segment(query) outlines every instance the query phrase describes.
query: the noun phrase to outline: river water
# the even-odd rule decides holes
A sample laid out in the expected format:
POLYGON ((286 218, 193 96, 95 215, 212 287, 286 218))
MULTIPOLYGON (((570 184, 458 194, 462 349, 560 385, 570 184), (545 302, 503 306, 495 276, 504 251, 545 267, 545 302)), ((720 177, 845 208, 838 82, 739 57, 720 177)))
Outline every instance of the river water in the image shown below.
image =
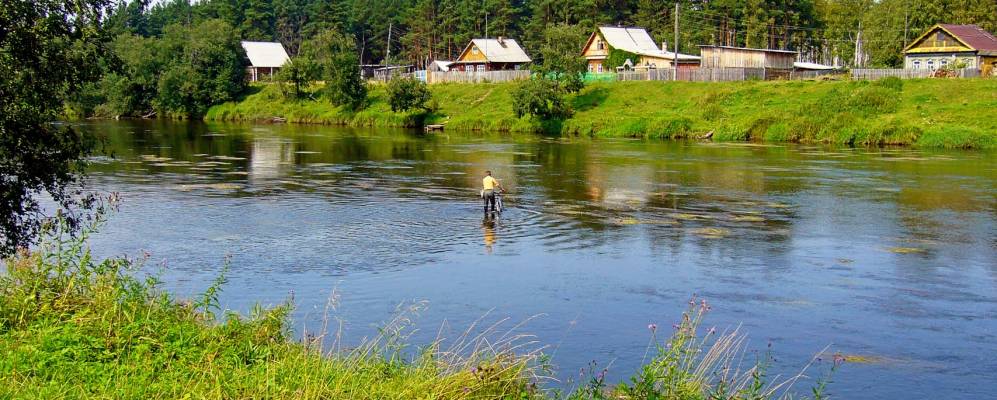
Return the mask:
MULTIPOLYGON (((394 316, 398 307, 424 301, 427 307, 414 318, 414 344, 457 335, 481 317, 487 323, 507 318, 546 345, 563 387, 573 387, 581 368, 610 366, 609 381, 620 381, 635 371, 644 356, 652 323, 667 333, 693 294, 712 303, 707 326, 739 327, 749 334, 749 359, 771 347, 775 362, 769 373, 793 374, 826 346, 853 358, 834 376, 830 391, 842 398, 988 398, 997 390, 997 153, 882 149, 552 138, 475 133, 420 134, 393 130, 360 130, 315 126, 110 122, 85 125, 105 138, 107 157, 96 158, 91 171, 91 187, 121 193, 125 203, 91 243, 101 256, 150 253, 149 269, 160 270, 167 288, 181 296, 197 296, 231 262, 221 300, 225 307, 245 312, 257 302, 272 306, 293 297, 295 329, 314 329, 329 315, 343 323, 344 344, 354 343, 394 316), (487 168, 511 190, 505 198, 507 209, 498 219, 484 219, 477 190, 487 168), (325 309, 333 290, 339 298, 334 312, 325 309)), ((826 370, 826 359, 811 372, 826 370)))

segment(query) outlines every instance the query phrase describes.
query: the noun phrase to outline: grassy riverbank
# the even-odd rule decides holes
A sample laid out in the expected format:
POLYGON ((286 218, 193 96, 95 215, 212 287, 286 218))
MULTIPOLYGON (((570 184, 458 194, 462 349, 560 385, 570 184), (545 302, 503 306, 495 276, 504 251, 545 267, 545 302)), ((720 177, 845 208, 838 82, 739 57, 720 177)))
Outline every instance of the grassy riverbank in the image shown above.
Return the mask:
MULTIPOLYGON (((606 384, 606 369, 596 369, 569 390, 555 391, 543 388, 550 366, 531 336, 505 333, 491 326, 414 350, 406 345, 408 316, 403 314, 388 322, 376 337, 350 349, 340 347, 336 329, 305 335, 303 342, 294 340, 286 318, 293 305, 256 310, 248 317, 219 311, 217 297, 225 282, 221 278, 197 300, 181 301, 158 289, 155 279, 135 279, 140 263, 122 258, 99 261, 92 258, 84 235, 76 239, 51 234, 33 253, 23 252, 8 260, 0 276, 0 398, 103 398, 126 399, 167 398, 231 399, 238 398, 307 399, 544 399, 561 398, 584 399, 688 399, 692 398, 769 399, 789 397, 802 373, 787 380, 767 381, 764 362, 741 365, 745 352, 745 338, 739 332, 698 331, 709 305, 693 300, 674 330, 654 341, 658 328, 651 325, 648 361, 634 377, 615 386, 606 384)), ((822 395, 825 380, 810 381, 816 396, 822 395)))
POLYGON ((212 107, 205 118, 211 120, 269 120, 279 116, 290 122, 336 124, 356 126, 418 126, 424 123, 446 123, 447 129, 558 133, 604 137, 682 138, 701 136, 713 131, 713 140, 852 144, 857 145, 912 145, 925 147, 976 148, 997 148, 997 118, 992 118, 997 106, 997 80, 964 79, 960 80, 924 79, 907 81, 889 80, 874 82, 830 81, 824 82, 738 82, 722 83, 618 82, 593 84, 568 99, 575 113, 565 120, 542 125, 529 120, 516 118, 512 111, 512 84, 432 85, 434 111, 430 113, 393 113, 388 106, 383 88, 374 86, 369 107, 360 113, 347 112, 322 101, 285 101, 271 88, 266 88, 239 101, 212 107))

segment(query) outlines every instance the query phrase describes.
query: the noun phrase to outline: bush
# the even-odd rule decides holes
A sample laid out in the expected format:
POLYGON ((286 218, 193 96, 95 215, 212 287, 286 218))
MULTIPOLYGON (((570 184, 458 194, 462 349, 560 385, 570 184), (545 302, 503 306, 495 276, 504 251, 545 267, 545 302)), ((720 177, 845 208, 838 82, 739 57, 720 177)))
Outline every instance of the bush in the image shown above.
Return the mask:
POLYGON ((523 81, 517 85, 513 93, 513 110, 517 117, 532 116, 542 120, 566 118, 570 113, 564 100, 564 90, 557 81, 542 76, 523 81))
POLYGON ((396 112, 419 108, 420 109, 426 109, 426 104, 431 99, 431 95, 425 83, 419 80, 410 77, 404 78, 396 76, 392 78, 387 87, 389 102, 392 111, 396 112))
POLYGON ((328 30, 317 35, 311 39, 302 43, 300 54, 316 62, 315 68, 319 77, 326 81, 325 95, 333 104, 345 107, 354 111, 361 109, 365 106, 367 101, 368 89, 360 74, 358 67, 359 60, 356 54, 356 47, 354 39, 349 35, 345 35, 333 30, 328 30))
POLYGON ((276 80, 280 87, 283 97, 288 98, 301 98, 305 96, 304 88, 317 76, 316 67, 313 61, 306 57, 295 57, 283 66, 276 75, 276 80))

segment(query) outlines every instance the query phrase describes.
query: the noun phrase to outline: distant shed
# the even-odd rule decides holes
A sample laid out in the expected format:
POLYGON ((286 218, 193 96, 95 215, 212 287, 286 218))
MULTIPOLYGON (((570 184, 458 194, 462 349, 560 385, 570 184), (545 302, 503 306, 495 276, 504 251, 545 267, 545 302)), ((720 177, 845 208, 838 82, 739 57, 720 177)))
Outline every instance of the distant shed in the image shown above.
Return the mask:
POLYGON ((791 71, 794 67, 794 63, 797 57, 797 52, 785 50, 746 48, 737 47, 706 45, 701 45, 701 67, 706 68, 744 68, 791 71))
POLYGON ((277 42, 264 42, 242 41, 241 44, 245 51, 251 65, 247 68, 247 75, 251 81, 255 82, 264 77, 272 79, 273 75, 286 63, 289 61, 289 57, 282 45, 277 42))

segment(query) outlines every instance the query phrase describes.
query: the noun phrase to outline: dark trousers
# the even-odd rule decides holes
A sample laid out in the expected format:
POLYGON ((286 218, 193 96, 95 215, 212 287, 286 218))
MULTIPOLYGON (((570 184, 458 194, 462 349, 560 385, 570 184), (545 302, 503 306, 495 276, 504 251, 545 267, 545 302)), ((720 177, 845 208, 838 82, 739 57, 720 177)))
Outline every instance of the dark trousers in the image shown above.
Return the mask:
POLYGON ((496 199, 495 194, 493 190, 485 190, 483 195, 484 205, 484 212, 489 212, 489 204, 491 204, 491 210, 494 211, 496 210, 496 199))

